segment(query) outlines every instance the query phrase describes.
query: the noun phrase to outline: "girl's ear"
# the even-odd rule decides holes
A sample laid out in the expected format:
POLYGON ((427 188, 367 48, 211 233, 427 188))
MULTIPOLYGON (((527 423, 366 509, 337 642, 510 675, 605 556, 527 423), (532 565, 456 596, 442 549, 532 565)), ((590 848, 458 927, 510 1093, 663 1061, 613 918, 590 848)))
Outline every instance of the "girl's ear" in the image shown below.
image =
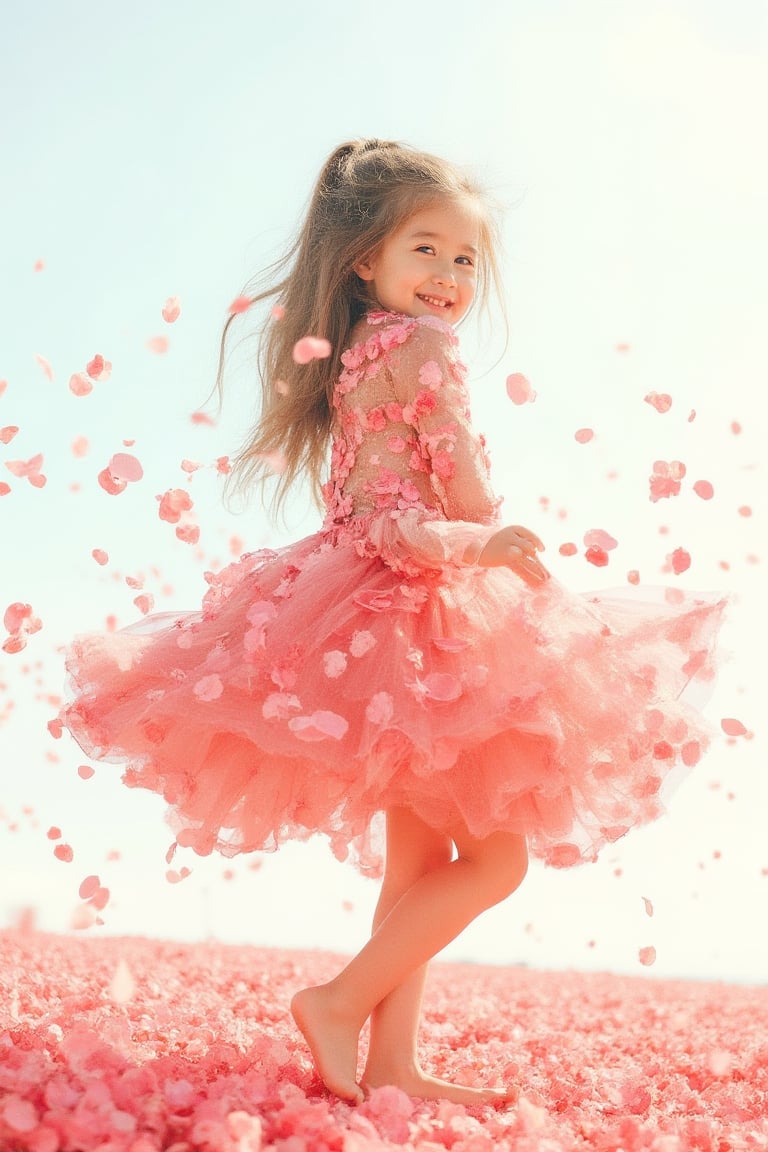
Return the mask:
POLYGON ((368 257, 354 265, 353 269, 359 278, 364 281, 369 282, 374 279, 375 273, 373 261, 368 257))

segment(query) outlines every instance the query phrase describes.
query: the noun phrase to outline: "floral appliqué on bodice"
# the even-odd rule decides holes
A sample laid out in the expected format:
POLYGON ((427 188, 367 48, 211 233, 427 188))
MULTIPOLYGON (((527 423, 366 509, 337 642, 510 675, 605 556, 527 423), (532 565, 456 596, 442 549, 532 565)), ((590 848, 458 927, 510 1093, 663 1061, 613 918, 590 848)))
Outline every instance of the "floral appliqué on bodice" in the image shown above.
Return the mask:
POLYGON ((489 463, 483 438, 472 431, 465 368, 458 355, 458 340, 451 326, 437 317, 411 317, 382 311, 369 313, 353 330, 354 343, 341 356, 343 367, 333 397, 335 413, 329 481, 323 489, 327 512, 323 526, 327 529, 361 517, 372 517, 383 513, 391 519, 464 521, 476 525, 496 524, 499 504, 490 486, 489 463))

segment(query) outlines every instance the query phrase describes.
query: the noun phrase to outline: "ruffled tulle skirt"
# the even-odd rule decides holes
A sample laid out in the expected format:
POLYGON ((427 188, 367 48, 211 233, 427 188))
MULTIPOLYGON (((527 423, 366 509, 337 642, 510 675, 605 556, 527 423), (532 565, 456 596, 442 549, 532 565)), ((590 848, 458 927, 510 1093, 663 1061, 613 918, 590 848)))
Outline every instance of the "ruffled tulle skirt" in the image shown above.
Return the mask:
POLYGON ((382 865, 373 816, 393 806, 406 806, 433 827, 449 830, 462 823, 478 838, 501 829, 527 836, 530 854, 558 867, 592 860, 605 845, 661 815, 667 792, 698 762, 707 745, 707 727, 694 704, 713 678, 713 646, 724 605, 722 599, 667 589, 618 595, 574 595, 553 579, 533 590, 506 568, 450 567, 405 574, 373 554, 357 528, 315 534, 283 550, 249 553, 214 577, 200 612, 151 616, 121 632, 81 636, 68 651, 71 700, 62 711, 62 719, 88 756, 125 765, 124 782, 163 795, 177 842, 201 854, 272 849, 284 841, 326 833, 335 854, 374 875, 382 865))

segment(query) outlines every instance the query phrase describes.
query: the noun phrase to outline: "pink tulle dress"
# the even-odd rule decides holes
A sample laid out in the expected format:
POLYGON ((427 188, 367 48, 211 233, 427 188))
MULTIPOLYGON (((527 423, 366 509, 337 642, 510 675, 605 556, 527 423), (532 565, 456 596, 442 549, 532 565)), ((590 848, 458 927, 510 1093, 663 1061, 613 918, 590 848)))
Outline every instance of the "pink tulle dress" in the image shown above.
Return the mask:
POLYGON ((199 612, 150 617, 117 633, 79 636, 67 655, 73 697, 61 712, 64 722, 89 757, 125 764, 124 783, 163 794, 177 843, 202 854, 273 849, 285 840, 326 833, 335 855, 374 875, 381 869, 379 812, 404 805, 437 829, 464 823, 477 838, 501 829, 527 835, 530 855, 561 868, 594 859, 601 848, 663 813, 662 793, 697 763, 707 744, 706 726, 686 696, 713 678, 712 649, 724 604, 720 599, 661 589, 657 598, 571 594, 554 578, 533 590, 508 568, 481 568, 475 561, 500 522, 482 439, 472 432, 463 367, 452 327, 438 319, 372 312, 357 325, 334 393, 335 427, 322 530, 285 548, 252 552, 215 575, 199 612))

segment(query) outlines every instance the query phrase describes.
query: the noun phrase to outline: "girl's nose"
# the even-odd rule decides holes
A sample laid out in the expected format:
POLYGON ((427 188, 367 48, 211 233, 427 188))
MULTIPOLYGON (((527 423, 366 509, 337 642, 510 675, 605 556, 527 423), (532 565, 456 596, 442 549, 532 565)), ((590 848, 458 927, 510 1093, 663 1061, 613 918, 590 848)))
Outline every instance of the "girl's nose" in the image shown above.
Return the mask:
POLYGON ((436 269, 433 275, 433 280, 438 283, 444 284, 449 283, 456 283, 455 274, 452 265, 440 269, 436 269))

